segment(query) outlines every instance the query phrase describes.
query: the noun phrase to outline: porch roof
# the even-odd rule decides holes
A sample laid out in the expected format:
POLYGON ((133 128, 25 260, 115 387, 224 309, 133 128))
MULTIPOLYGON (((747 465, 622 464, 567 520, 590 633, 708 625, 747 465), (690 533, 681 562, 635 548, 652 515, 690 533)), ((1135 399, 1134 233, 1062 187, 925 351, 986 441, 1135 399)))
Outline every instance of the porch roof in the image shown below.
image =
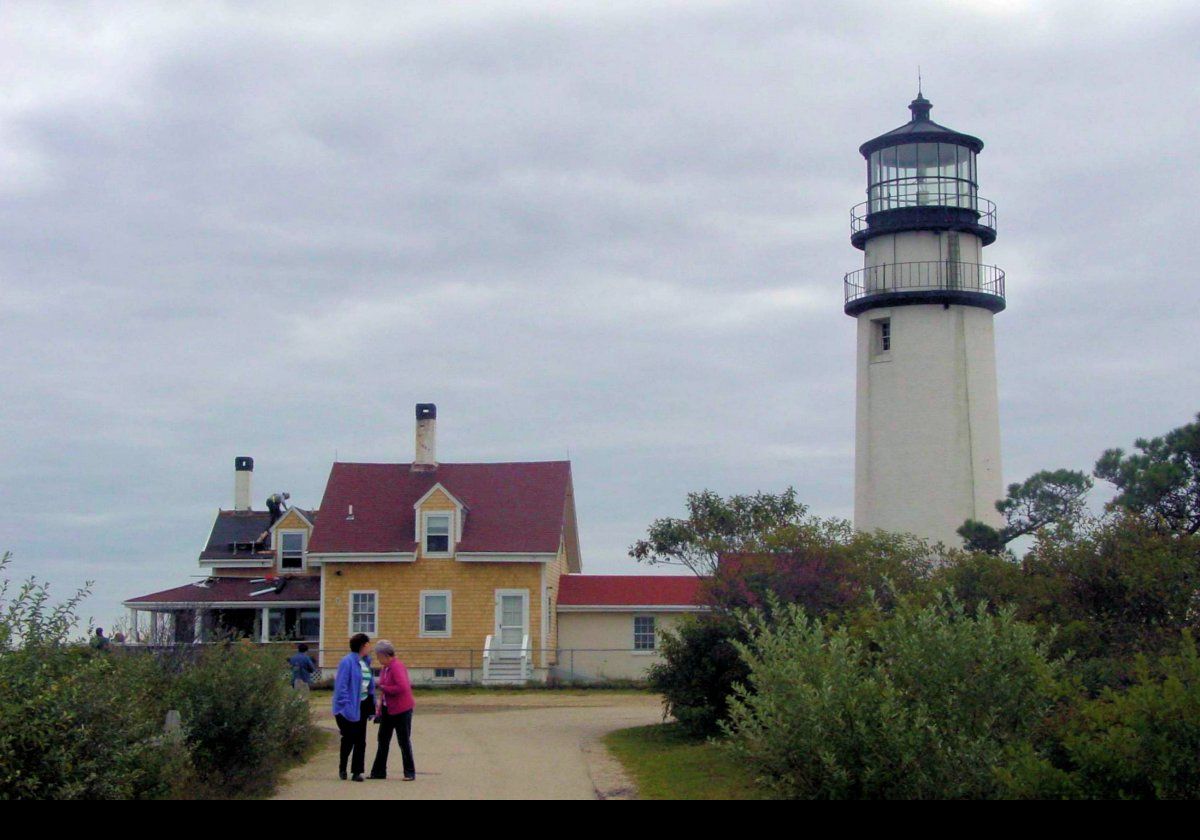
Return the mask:
POLYGON ((181 609, 196 606, 248 607, 252 608, 277 604, 310 604, 318 607, 320 599, 320 578, 313 576, 282 577, 283 585, 278 591, 272 585, 276 582, 242 577, 215 577, 178 587, 126 600, 123 604, 128 607, 173 607, 181 609))

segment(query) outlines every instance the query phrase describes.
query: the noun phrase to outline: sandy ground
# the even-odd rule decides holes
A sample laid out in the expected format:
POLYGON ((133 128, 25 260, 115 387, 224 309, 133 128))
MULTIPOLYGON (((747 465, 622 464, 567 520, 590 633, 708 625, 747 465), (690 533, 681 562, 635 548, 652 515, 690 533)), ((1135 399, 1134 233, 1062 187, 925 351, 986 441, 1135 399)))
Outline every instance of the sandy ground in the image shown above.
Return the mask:
MULTIPOLYGON (((334 733, 318 756, 287 774, 276 798, 287 799, 562 799, 631 798, 634 792, 625 775, 600 742, 600 737, 612 730, 661 722, 661 703, 656 695, 608 692, 573 692, 531 691, 418 695, 413 727, 413 746, 418 776, 415 782, 402 782, 399 749, 392 743, 387 781, 343 782, 337 778, 338 743, 335 724, 328 710, 329 694, 313 696, 314 718, 322 728, 334 733)), ((367 771, 376 750, 377 726, 368 724, 367 771)))

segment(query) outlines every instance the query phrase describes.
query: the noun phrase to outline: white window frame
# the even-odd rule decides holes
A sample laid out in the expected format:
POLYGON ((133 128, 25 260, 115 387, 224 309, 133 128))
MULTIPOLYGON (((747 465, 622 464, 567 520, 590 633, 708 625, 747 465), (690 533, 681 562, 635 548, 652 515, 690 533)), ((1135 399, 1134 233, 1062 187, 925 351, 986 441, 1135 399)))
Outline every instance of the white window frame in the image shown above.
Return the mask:
POLYGON ((894 341, 891 316, 872 319, 872 333, 871 337, 872 351, 872 356, 877 359, 886 359, 890 358, 894 341), (885 330, 886 332, 886 347, 885 344, 885 330))
POLYGON ((307 571, 307 541, 308 531, 304 529, 285 529, 277 531, 275 535, 278 543, 277 554, 277 565, 280 571, 299 572, 307 571), (301 539, 300 566, 285 568, 283 564, 283 549, 284 535, 299 534, 301 539))
POLYGON ((350 637, 360 632, 365 633, 373 638, 378 634, 380 601, 378 590, 351 590, 348 594, 348 627, 350 637), (355 629, 354 622, 354 601, 356 595, 371 595, 373 599, 372 628, 368 630, 362 629, 355 629))
POLYGON ((420 594, 419 615, 419 638, 448 638, 452 636, 452 619, 453 607, 452 590, 422 590, 420 594), (426 615, 426 596, 444 596, 446 600, 446 631, 427 631, 425 623, 426 615))
POLYGON ((658 617, 652 614, 635 614, 632 619, 632 653, 640 655, 650 655, 658 653, 657 641, 659 628, 658 623, 658 617), (653 634, 650 648, 639 648, 637 645, 639 633, 637 628, 639 619, 650 619, 653 623, 653 634))
POLYGON ((423 557, 444 558, 453 556, 455 545, 455 531, 454 512, 448 510, 422 511, 421 546, 421 553, 423 557), (432 552, 428 550, 428 522, 431 517, 444 517, 447 521, 447 550, 443 552, 432 552))

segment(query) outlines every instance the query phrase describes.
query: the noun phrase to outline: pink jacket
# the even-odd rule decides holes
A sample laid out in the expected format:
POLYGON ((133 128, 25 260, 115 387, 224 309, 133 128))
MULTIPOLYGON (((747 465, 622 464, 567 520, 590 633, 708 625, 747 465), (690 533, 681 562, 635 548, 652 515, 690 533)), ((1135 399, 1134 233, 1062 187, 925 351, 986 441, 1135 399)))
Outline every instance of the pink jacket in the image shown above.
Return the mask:
POLYGON ((389 714, 399 714, 413 709, 415 705, 409 676, 406 668, 397 658, 393 658, 386 667, 381 670, 378 682, 379 695, 382 699, 382 704, 389 714))

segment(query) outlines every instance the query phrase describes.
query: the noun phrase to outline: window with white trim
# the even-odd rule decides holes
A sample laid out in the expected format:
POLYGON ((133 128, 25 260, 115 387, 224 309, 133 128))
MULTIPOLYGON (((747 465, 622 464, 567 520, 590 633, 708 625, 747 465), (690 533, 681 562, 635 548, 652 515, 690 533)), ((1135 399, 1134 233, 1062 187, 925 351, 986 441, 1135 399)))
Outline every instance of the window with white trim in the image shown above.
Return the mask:
POLYGON ((425 530, 424 539, 424 554, 431 556, 450 554, 450 547, 451 515, 447 513, 426 513, 424 517, 425 530))
POLYGON ((350 597, 350 634, 364 633, 371 635, 376 634, 377 618, 377 594, 373 592, 351 592, 350 597))
POLYGON ((656 651, 656 618, 652 616, 635 616, 633 620, 633 650, 638 651, 656 651))
POLYGON ((305 531, 286 531, 279 534, 280 540, 280 570, 299 570, 304 569, 305 531))
POLYGON ((890 353, 892 346, 892 331, 890 318, 885 318, 874 321, 875 331, 875 354, 879 355, 890 353))
POLYGON ((434 668, 434 679, 455 679, 456 675, 456 669, 452 668, 434 668))
POLYGON ((426 591, 421 593, 420 637, 449 637, 451 633, 451 591, 426 591))

